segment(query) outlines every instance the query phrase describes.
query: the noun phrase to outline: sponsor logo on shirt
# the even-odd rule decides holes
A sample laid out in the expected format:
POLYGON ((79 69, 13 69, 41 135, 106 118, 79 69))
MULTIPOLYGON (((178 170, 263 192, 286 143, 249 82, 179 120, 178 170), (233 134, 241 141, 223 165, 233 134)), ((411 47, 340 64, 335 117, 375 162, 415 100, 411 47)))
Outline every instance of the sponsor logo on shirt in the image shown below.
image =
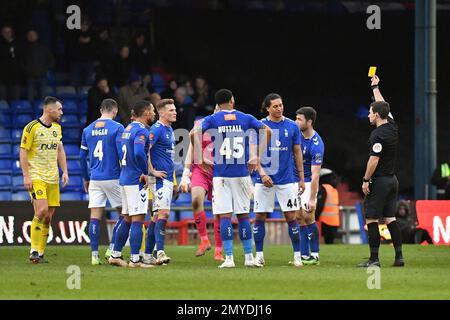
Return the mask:
POLYGON ((234 114, 228 114, 224 115, 224 120, 227 121, 235 121, 236 119, 236 115, 234 114))

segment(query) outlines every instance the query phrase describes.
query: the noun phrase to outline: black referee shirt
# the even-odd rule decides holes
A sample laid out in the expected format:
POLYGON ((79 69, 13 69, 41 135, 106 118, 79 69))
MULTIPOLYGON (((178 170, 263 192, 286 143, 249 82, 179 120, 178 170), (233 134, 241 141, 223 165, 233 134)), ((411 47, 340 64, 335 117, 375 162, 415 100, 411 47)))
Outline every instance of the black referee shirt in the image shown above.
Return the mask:
POLYGON ((369 139, 369 156, 376 156, 380 158, 376 169, 372 177, 376 177, 394 175, 394 169, 397 155, 398 135, 398 127, 394 120, 388 117, 388 123, 382 125, 373 130, 369 139))

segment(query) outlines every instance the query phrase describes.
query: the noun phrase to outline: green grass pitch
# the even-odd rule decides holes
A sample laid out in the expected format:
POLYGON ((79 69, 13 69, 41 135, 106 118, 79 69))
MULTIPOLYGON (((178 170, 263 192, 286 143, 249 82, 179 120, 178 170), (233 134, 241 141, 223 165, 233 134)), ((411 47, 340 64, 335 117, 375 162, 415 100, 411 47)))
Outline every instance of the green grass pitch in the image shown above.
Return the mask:
MULTIPOLYGON (((184 299, 297 299, 301 300, 310 299, 450 299, 450 247, 420 246, 410 245, 403 247, 407 267, 401 268, 390 267, 393 261, 393 248, 383 244, 380 250, 381 270, 381 289, 368 290, 367 285, 369 275, 366 269, 359 269, 354 266, 368 256, 368 247, 361 245, 321 245, 321 266, 308 266, 298 269, 287 264, 292 258, 291 246, 265 246, 266 267, 259 269, 248 269, 243 266, 243 252, 238 244, 235 248, 236 269, 219 270, 210 250, 204 257, 194 258, 195 247, 191 246, 180 247, 172 246, 167 247, 166 251, 173 260, 169 265, 150 269, 132 269, 113 267, 106 264, 94 267, 90 265, 90 246, 48 247, 46 256, 50 264, 31 265, 27 260, 28 254, 28 247, 0 247, 0 299, 167 299, 171 300, 184 299), (69 276, 66 272, 69 265, 78 265, 81 271, 81 290, 69 290, 66 283, 69 276)), ((99 252, 104 253, 105 247, 99 252)))

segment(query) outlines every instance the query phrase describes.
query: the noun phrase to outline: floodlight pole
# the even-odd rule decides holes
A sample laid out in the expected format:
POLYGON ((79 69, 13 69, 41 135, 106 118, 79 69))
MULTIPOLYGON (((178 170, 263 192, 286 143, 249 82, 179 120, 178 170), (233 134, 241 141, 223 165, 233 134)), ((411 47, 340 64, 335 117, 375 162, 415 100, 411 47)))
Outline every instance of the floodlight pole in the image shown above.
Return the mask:
POLYGON ((434 199, 436 194, 435 188, 430 186, 430 180, 433 172, 437 165, 437 156, 436 141, 437 137, 436 128, 436 98, 437 94, 436 85, 436 0, 416 0, 415 13, 415 131, 414 166, 415 176, 414 180, 415 190, 415 199, 434 199))

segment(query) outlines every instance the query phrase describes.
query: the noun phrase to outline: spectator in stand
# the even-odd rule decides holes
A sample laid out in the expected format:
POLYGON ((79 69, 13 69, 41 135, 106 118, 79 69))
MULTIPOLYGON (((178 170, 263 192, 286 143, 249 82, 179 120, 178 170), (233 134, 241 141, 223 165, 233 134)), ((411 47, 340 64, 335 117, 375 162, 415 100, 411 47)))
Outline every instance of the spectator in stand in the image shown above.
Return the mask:
MULTIPOLYGON (((130 57, 130 50, 128 46, 125 45, 120 48, 119 55, 115 60, 111 74, 114 85, 118 87, 121 87, 126 84, 126 82, 130 74, 133 70, 133 63, 130 57)), ((120 105, 119 108, 120 111, 120 105)))
POLYGON ((427 231, 423 229, 417 228, 418 223, 415 218, 411 216, 409 203, 405 201, 399 201, 397 204, 396 219, 400 229, 403 243, 413 243, 420 244, 425 241, 430 244, 433 243, 431 238, 427 231))
POLYGON ((131 111, 135 104, 139 101, 150 99, 150 94, 147 89, 142 87, 141 84, 142 84, 140 76, 136 72, 132 72, 129 77, 129 84, 121 88, 119 94, 119 114, 121 119, 121 123, 126 127, 130 122, 131 115, 131 111))
POLYGON ((135 36, 133 41, 130 46, 130 51, 132 60, 135 64, 135 68, 138 73, 142 75, 146 74, 150 72, 151 66, 151 52, 148 43, 147 43, 145 34, 142 32, 138 32, 135 36))
POLYGON ((168 86, 163 92, 162 90, 161 95, 162 99, 174 99, 175 92, 179 86, 177 80, 173 79, 172 79, 168 81, 168 86))
POLYGON ((211 113, 214 109, 215 102, 214 101, 214 92, 210 88, 204 76, 196 76, 194 83, 194 93, 193 97, 194 101, 194 105, 197 109, 199 114, 205 116, 211 113))
POLYGON ((196 115, 196 111, 194 105, 188 100, 190 100, 188 96, 187 91, 185 87, 180 87, 176 89, 174 96, 175 96, 175 104, 177 111, 179 121, 177 121, 177 128, 181 128, 191 130, 193 127, 196 115))
POLYGON ((149 98, 153 106, 155 106, 160 102, 162 98, 161 97, 157 92, 154 92, 150 94, 150 98, 149 98))
POLYGON ((10 25, 5 25, 1 28, 0 49, 0 100, 18 100, 20 96, 21 73, 20 66, 20 58, 17 41, 16 40, 13 27, 10 25))
POLYGON ((145 74, 143 77, 143 84, 142 86, 148 90, 151 93, 155 92, 155 90, 152 84, 152 78, 151 74, 145 74))
POLYGON ((47 72, 54 67, 55 61, 54 56, 47 47, 39 42, 39 34, 35 29, 31 29, 26 33, 27 42, 24 47, 22 61, 22 67, 26 76, 27 82, 27 96, 29 101, 36 99, 42 99, 45 95, 44 89, 47 85, 47 72))
POLYGON ((95 35, 91 27, 91 22, 87 17, 83 17, 81 23, 81 30, 74 30, 70 31, 71 37, 69 45, 69 58, 71 62, 71 76, 72 84, 77 87, 91 85, 94 72, 94 64, 96 57, 96 52, 95 35))
POLYGON ((99 118, 100 114, 100 108, 103 100, 108 99, 112 99, 116 101, 117 97, 115 93, 111 90, 106 75, 98 74, 96 80, 96 85, 91 88, 88 92, 88 101, 87 120, 85 126, 93 122, 99 118))
POLYGON ((99 30, 98 34, 98 38, 96 42, 97 50, 96 49, 97 55, 97 59, 99 63, 97 69, 97 73, 110 74, 113 69, 113 63, 116 52, 116 48, 112 40, 111 40, 108 28, 104 27, 99 30))
POLYGON ((450 200, 450 155, 447 161, 443 163, 434 170, 431 180, 431 183, 437 187, 437 200, 450 200))
POLYGON ((182 82, 181 80, 182 85, 186 90, 188 96, 192 98, 194 96, 195 92, 190 79, 186 77, 182 82))

